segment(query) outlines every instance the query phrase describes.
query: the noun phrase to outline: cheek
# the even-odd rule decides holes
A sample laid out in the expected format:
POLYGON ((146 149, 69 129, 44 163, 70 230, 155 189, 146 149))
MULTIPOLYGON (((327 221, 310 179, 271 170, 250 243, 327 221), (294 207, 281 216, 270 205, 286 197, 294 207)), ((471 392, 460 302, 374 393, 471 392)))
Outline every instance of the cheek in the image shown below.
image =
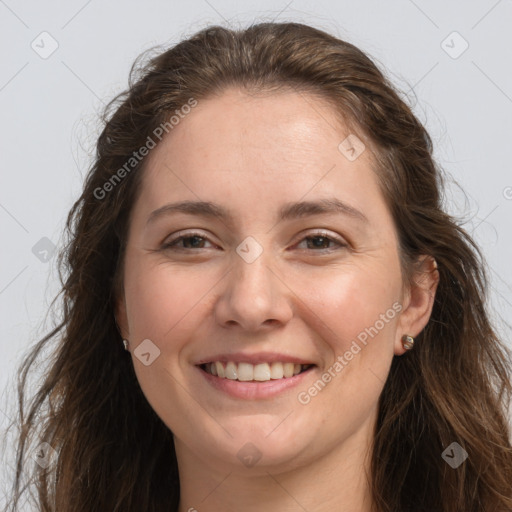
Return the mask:
POLYGON ((305 297, 303 315, 309 310, 307 322, 321 337, 324 353, 329 354, 318 377, 326 384, 317 381, 309 388, 301 390, 299 402, 305 405, 305 413, 325 416, 325 411, 330 411, 324 421, 324 429, 336 438, 342 428, 347 436, 369 417, 376 405, 387 377, 392 359, 397 321, 401 306, 400 300, 399 274, 389 270, 385 273, 379 268, 358 267, 352 266, 338 272, 331 272, 323 278, 302 280, 301 296, 305 297))
POLYGON ((367 265, 350 264, 343 268, 326 272, 319 272, 309 277, 297 276, 296 283, 297 294, 310 311, 309 318, 315 323, 315 327, 322 330, 322 339, 327 340, 336 354, 342 353, 350 348, 352 341, 358 340, 363 347, 365 340, 391 338, 398 314, 400 294, 400 279, 399 270, 389 267, 385 271, 383 266, 379 265, 372 269, 367 265))
POLYGON ((169 407, 169 396, 173 401, 172 410, 184 411, 191 408, 189 393, 184 391, 185 388, 180 360, 200 323, 198 317, 205 314, 205 302, 217 279, 206 272, 200 274, 191 267, 172 265, 135 256, 131 259, 127 257, 125 291, 130 333, 130 342, 134 344, 133 359, 135 372, 139 383, 147 400, 169 428, 175 429, 180 423, 169 407), (140 342, 146 339, 151 340, 159 349, 159 354, 148 367, 138 361, 136 349, 140 342))
POLYGON ((160 263, 146 263, 134 261, 127 276, 125 289, 128 314, 131 335, 141 339, 149 338, 161 343, 169 337, 179 343, 180 335, 201 308, 201 303, 206 299, 205 295, 215 284, 215 277, 203 272, 200 276, 192 267, 178 267, 160 263))

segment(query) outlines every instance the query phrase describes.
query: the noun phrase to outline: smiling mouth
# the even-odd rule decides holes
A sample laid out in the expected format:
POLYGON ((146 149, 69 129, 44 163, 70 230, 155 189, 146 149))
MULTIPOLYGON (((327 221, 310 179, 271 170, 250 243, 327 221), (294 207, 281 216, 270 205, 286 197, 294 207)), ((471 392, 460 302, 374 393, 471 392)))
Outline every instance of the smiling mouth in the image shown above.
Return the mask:
POLYGON ((217 361, 198 365, 203 371, 218 378, 244 382, 263 382, 272 380, 285 379, 290 378, 306 371, 315 365, 311 364, 284 363, 278 362, 254 364, 243 362, 238 363, 232 362, 224 362, 217 361))

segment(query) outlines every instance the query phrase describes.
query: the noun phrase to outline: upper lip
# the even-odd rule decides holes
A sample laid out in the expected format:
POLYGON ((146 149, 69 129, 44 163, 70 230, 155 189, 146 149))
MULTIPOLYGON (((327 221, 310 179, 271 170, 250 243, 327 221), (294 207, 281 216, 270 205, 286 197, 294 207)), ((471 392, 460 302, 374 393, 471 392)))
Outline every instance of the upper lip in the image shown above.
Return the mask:
POLYGON ((222 353, 202 358, 194 363, 196 365, 200 365, 217 361, 226 362, 230 361, 237 363, 244 362, 252 364, 279 362, 284 363, 288 362, 298 364, 315 364, 311 360, 295 356, 272 352, 245 353, 241 352, 234 353, 222 353))

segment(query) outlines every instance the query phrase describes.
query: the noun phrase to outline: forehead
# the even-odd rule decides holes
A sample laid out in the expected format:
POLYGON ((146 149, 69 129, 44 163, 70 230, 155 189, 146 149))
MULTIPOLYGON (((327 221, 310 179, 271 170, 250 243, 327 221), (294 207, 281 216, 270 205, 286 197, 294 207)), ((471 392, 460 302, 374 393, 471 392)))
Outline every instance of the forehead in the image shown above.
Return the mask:
POLYGON ((246 212, 251 210, 261 212, 262 203, 276 203, 276 208, 284 201, 294 201, 337 195, 349 200, 354 207, 373 209, 380 196, 370 151, 365 150, 354 160, 347 158, 345 141, 351 134, 342 119, 329 102, 311 94, 286 90, 273 93, 253 95, 237 89, 228 89, 221 94, 198 102, 197 106, 180 121, 151 153, 146 166, 142 189, 142 200, 151 203, 155 208, 170 200, 183 198, 227 203, 246 212))
POLYGON ((343 134, 348 133, 341 119, 327 102, 313 95, 288 89, 278 92, 261 94, 250 94, 234 88, 225 91, 220 95, 199 101, 194 111, 180 123, 168 138, 168 146, 175 148, 183 145, 193 150, 193 154, 180 155, 189 159, 199 158, 204 162, 213 159, 225 161, 225 168, 237 169, 248 168, 259 163, 261 172, 269 171, 276 172, 276 163, 280 170, 287 171, 287 167, 280 164, 289 162, 292 171, 300 170, 297 164, 302 160, 322 162, 320 148, 326 157, 337 155, 337 147, 343 134))

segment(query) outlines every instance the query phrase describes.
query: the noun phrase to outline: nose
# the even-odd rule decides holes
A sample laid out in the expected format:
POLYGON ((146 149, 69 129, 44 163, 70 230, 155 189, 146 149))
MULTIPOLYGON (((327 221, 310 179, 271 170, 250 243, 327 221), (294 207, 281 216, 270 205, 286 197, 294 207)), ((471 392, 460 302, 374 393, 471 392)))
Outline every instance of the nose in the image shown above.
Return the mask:
POLYGON ((251 263, 246 262, 242 258, 235 254, 233 267, 225 278, 224 287, 215 305, 215 314, 216 320, 222 327, 250 332, 257 332, 284 326, 289 322, 293 315, 291 300, 292 293, 274 269, 270 265, 270 257, 265 256, 269 253, 265 250, 261 256, 251 263))

